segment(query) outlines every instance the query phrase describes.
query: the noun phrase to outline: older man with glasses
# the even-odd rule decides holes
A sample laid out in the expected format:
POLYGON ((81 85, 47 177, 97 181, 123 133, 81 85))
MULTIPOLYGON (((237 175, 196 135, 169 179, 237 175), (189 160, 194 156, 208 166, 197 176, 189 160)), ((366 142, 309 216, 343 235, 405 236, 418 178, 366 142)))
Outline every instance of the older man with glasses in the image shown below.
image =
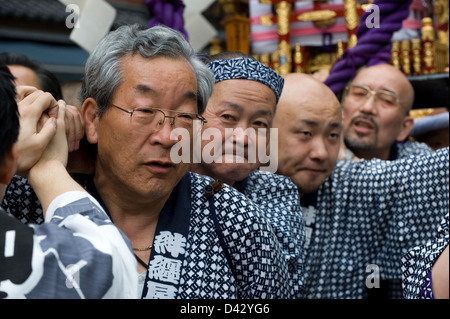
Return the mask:
POLYGON ((432 151, 425 143, 411 142, 406 140, 414 124, 413 118, 409 115, 414 99, 414 89, 404 74, 393 66, 386 64, 381 64, 374 66, 368 67, 360 71, 346 89, 342 100, 343 110, 344 139, 346 148, 359 158, 369 159, 376 158, 387 160, 392 160, 422 153, 432 151))
POLYGON ((144 29, 132 26, 124 26, 106 36, 87 60, 82 92, 83 103, 82 112, 86 125, 86 135, 89 142, 98 145, 94 176, 85 181, 88 190, 102 203, 112 220, 130 239, 138 262, 140 277, 139 291, 142 298, 194 299, 223 298, 291 298, 293 294, 282 249, 271 227, 258 207, 234 189, 208 177, 188 172, 190 161, 175 162, 171 155, 171 148, 187 136, 175 138, 174 129, 185 129, 191 144, 195 131, 194 121, 206 122, 201 115, 211 94, 214 83, 213 73, 194 55, 193 50, 181 34, 163 26, 144 29))
MULTIPOLYGON (((362 69, 345 89, 344 96, 342 100, 343 112, 343 148, 348 159, 356 157, 369 160, 373 158, 378 158, 384 160, 395 160, 434 151, 426 143, 414 142, 407 139, 414 125, 414 120, 409 114, 413 104, 415 95, 413 87, 404 74, 393 66, 388 64, 381 64, 362 69)), ((401 295, 401 281, 392 281, 383 285, 389 285, 389 294, 393 299, 401 295)))
MULTIPOLYGON (((98 45, 87 60, 82 89, 82 114, 85 122, 86 138, 95 148, 95 174, 77 174, 76 179, 102 206, 112 221, 130 239, 137 262, 139 277, 137 289, 141 298, 188 299, 250 298, 255 299, 294 298, 295 294, 283 248, 265 215, 257 205, 233 188, 217 180, 187 171, 192 161, 193 151, 186 157, 181 153, 182 162, 172 151, 178 143, 192 147, 194 137, 206 121, 202 115, 214 86, 214 75, 195 55, 192 48, 180 33, 164 26, 142 29, 136 26, 124 26, 107 35, 98 45)), ((27 200, 27 193, 10 200, 27 200)))

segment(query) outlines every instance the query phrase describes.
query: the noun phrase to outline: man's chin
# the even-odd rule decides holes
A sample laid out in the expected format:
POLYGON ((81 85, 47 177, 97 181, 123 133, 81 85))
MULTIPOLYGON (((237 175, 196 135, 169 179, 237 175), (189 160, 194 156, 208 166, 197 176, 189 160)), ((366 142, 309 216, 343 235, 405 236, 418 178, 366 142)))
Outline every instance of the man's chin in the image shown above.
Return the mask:
POLYGON ((347 138, 344 140, 346 147, 352 150, 352 149, 359 150, 369 150, 374 148, 375 147, 375 143, 373 139, 373 137, 364 137, 366 138, 358 137, 355 137, 351 138, 347 138))
POLYGON ((298 188, 300 193, 303 195, 312 193, 318 190, 325 180, 326 178, 322 177, 318 177, 313 180, 312 181, 309 177, 308 179, 296 178, 294 177, 290 179, 296 184, 298 188))
POLYGON ((244 163, 240 164, 232 163, 227 164, 226 162, 221 164, 215 164, 218 166, 220 165, 216 171, 217 171, 218 178, 230 184, 244 179, 252 173, 258 167, 254 164, 244 163))
POLYGON ((246 158, 242 156, 236 155, 228 155, 228 154, 222 156, 222 163, 229 164, 247 164, 248 162, 246 158))

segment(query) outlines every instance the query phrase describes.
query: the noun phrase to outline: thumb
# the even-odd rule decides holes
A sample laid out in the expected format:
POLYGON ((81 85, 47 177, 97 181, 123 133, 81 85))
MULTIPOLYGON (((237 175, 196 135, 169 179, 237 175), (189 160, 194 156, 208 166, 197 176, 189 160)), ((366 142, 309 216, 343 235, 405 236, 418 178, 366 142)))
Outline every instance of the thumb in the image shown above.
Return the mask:
POLYGON ((57 102, 59 107, 58 114, 58 118, 50 117, 48 118, 38 134, 36 135, 40 142, 46 145, 50 142, 58 131, 65 131, 64 124, 65 102, 61 100, 57 102))
POLYGON ((66 107, 66 103, 62 100, 60 100, 56 103, 58 103, 57 123, 57 129, 63 130, 65 135, 65 119, 66 107))
POLYGON ((52 139, 55 136, 57 128, 56 123, 56 119, 52 117, 49 117, 42 127, 40 131, 36 135, 36 136, 40 141, 42 144, 47 145, 52 139))

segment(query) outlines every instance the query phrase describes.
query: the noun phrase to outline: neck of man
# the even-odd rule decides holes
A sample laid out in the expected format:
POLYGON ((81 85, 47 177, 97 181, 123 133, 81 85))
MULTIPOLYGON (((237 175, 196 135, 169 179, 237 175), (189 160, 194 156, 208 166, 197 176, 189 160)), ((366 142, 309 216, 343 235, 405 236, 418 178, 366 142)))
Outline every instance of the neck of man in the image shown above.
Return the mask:
POLYGON ((133 247, 147 247, 152 241, 161 212, 171 193, 159 198, 149 198, 146 196, 140 196, 134 192, 113 182, 104 176, 96 173, 94 179, 94 183, 98 193, 103 201, 114 224, 125 233, 126 236, 131 240, 133 247))
POLYGON ((351 149, 351 150, 356 157, 362 159, 370 160, 374 158, 376 158, 384 160, 388 160, 389 158, 390 153, 390 149, 351 149))

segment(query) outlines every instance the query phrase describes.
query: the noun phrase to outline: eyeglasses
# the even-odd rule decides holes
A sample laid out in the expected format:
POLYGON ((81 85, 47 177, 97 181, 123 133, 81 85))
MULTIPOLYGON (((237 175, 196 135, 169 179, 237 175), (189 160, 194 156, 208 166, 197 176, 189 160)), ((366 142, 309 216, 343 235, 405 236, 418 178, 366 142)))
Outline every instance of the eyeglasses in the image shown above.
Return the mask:
POLYGON ((374 101, 379 101, 383 107, 388 108, 397 106, 401 104, 398 96, 394 93, 388 90, 382 89, 375 91, 372 90, 368 87, 364 85, 360 84, 352 84, 347 87, 347 92, 349 97, 350 97, 355 101, 360 102, 364 102, 368 100, 373 94, 374 98, 374 101))
POLYGON ((172 128, 184 128, 190 131, 193 129, 194 120, 200 120, 200 124, 202 125, 208 121, 200 115, 196 113, 182 112, 164 109, 155 108, 147 107, 138 107, 131 110, 126 109, 113 104, 110 104, 114 107, 120 110, 129 114, 132 121, 134 127, 141 130, 147 130, 152 127, 153 123, 155 129, 159 129, 164 123, 166 118, 168 118, 172 121, 169 122, 172 128), (172 116, 166 114, 165 112, 171 112, 176 114, 172 116))

